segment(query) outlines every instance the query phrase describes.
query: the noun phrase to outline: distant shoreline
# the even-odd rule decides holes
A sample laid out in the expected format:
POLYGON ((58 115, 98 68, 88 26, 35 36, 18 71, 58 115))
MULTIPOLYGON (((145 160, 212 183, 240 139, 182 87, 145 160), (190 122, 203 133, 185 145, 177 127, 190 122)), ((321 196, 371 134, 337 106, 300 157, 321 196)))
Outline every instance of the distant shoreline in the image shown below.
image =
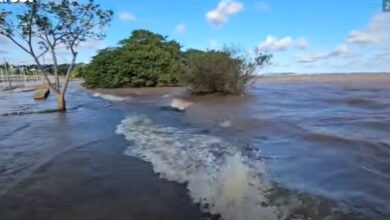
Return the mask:
POLYGON ((284 73, 283 72, 279 73, 266 73, 258 75, 259 76, 290 76, 297 75, 295 76, 305 75, 309 76, 322 75, 385 75, 389 74, 390 76, 390 72, 337 72, 319 73, 308 73, 310 72, 304 73, 292 72, 288 72, 284 73))
MULTIPOLYGON (((324 73, 308 74, 286 73, 277 74, 271 74, 259 75, 254 78, 255 83, 267 82, 271 81, 275 81, 302 82, 337 82, 341 83, 350 82, 355 82, 366 81, 382 83, 390 83, 390 73, 324 73)), ((138 88, 132 87, 108 88, 100 88, 88 89, 88 91, 121 96, 148 96, 171 95, 182 97, 188 97, 188 94, 184 86, 173 86, 171 87, 142 87, 138 88)), ((26 86, 33 89, 41 86, 41 83, 29 82, 26 86)), ((0 90, 7 87, 6 82, 0 82, 0 90)), ((21 84, 18 84, 14 86, 21 86, 21 84)))
POLYGON ((357 82, 363 81, 380 82, 390 82, 390 73, 326 73, 322 74, 300 74, 278 75, 263 75, 255 77, 256 82, 259 82, 263 80, 269 81, 267 80, 290 81, 301 81, 324 82, 352 82, 350 81, 357 82))

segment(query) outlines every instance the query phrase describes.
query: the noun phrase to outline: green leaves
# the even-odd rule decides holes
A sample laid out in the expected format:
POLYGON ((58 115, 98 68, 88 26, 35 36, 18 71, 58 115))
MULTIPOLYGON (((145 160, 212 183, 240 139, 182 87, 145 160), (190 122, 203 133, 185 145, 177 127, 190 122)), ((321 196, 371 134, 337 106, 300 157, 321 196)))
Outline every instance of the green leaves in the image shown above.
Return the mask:
POLYGON ((13 14, 11 13, 13 12, 2 10, 0 12, 0 34, 5 36, 6 35, 12 35, 13 33, 13 25, 10 21, 9 17, 13 14))
POLYGON ((50 1, 37 0, 33 3, 29 4, 21 4, 14 17, 11 17, 12 13, 8 11, 0 11, 0 34, 8 38, 20 48, 31 56, 41 71, 50 88, 58 94, 64 95, 65 94, 71 73, 75 65, 78 53, 78 46, 83 42, 91 40, 99 40, 105 37, 105 28, 111 20, 113 13, 111 10, 107 10, 101 9, 100 5, 94 3, 94 0, 90 0, 86 3, 77 1, 64 0, 50 1), (58 75, 58 67, 57 50, 59 47, 67 49, 72 54, 72 59, 66 73, 64 85, 60 87, 60 81, 58 75), (39 59, 50 51, 53 64, 55 82, 51 82, 39 59), (16 26, 11 22, 15 20, 16 26))
POLYGON ((252 56, 247 53, 243 53, 240 49, 230 47, 232 48, 226 48, 222 51, 210 51, 188 50, 185 54, 186 71, 182 79, 185 84, 189 85, 192 93, 197 94, 217 93, 228 94, 239 94, 243 93, 246 87, 252 80, 257 69, 266 64, 271 58, 271 56, 258 53, 253 54, 252 56))
POLYGON ((245 88, 251 81, 257 69, 267 64, 272 59, 270 55, 263 54, 255 50, 252 54, 242 53, 242 49, 232 48, 226 48, 222 51, 204 51, 191 49, 185 52, 181 52, 179 43, 161 35, 145 30, 135 30, 130 37, 119 42, 120 47, 102 50, 94 57, 92 61, 84 70, 82 74, 86 81, 87 86, 92 87, 107 87, 112 88, 125 86, 138 87, 146 87, 170 85, 176 85, 180 83, 190 86, 193 93, 200 94, 210 93, 241 94, 245 88))
MULTIPOLYGON (((14 18, 11 17, 12 13, 8 11, 0 11, 0 34, 13 38, 21 45, 28 39, 27 43, 32 45, 33 37, 35 42, 40 42, 42 49, 42 44, 46 44, 44 48, 54 48, 61 43, 75 52, 77 46, 81 43, 90 40, 99 40, 106 36, 104 29, 112 19, 113 11, 101 9, 99 5, 90 0, 86 3, 80 3, 77 1, 62 0, 56 1, 41 1, 37 0, 34 4, 23 4, 14 18), (15 21, 17 25, 13 25, 10 21, 15 21), (16 39, 19 37, 24 37, 21 39, 16 39)), ((25 48, 28 48, 26 44, 25 48)))
POLYGON ((177 85, 179 76, 183 71, 183 66, 181 56, 180 45, 175 41, 171 41, 161 35, 150 32, 146 30, 135 30, 129 38, 121 41, 119 48, 103 50, 97 55, 86 69, 86 82, 88 86, 95 87, 119 87, 123 86, 144 87, 151 87, 161 85, 177 85))

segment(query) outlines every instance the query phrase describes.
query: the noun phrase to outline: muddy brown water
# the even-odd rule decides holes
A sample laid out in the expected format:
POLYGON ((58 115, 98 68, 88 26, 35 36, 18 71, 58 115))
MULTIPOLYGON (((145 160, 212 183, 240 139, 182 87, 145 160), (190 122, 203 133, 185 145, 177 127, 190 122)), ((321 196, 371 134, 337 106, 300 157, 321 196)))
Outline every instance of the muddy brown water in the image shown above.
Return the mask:
POLYGON ((306 76, 300 77, 263 78, 250 88, 246 97, 233 97, 211 96, 190 98, 195 104, 185 113, 173 112, 161 107, 168 104, 172 96, 183 96, 182 88, 153 91, 103 91, 99 94, 85 90, 77 83, 72 84, 68 100, 69 112, 65 114, 56 113, 44 114, 35 113, 55 106, 52 97, 46 102, 33 102, 30 92, 0 93, 0 219, 207 219, 211 216, 203 212, 210 212, 228 219, 257 219, 252 216, 264 215, 264 219, 390 219, 390 187, 390 77, 363 76, 359 78, 348 76, 311 78, 306 76))

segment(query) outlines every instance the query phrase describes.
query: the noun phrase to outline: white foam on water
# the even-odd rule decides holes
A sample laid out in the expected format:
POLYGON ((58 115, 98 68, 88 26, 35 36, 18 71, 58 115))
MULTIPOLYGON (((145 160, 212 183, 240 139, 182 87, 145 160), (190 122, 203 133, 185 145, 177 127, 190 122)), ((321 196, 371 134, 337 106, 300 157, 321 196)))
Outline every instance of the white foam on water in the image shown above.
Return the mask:
POLYGON ((102 98, 110 101, 119 102, 128 100, 128 97, 122 97, 108 94, 94 93, 93 96, 96 97, 102 98))
POLYGON ((261 160, 247 157, 241 154, 240 147, 208 134, 197 134, 190 129, 182 130, 157 124, 145 116, 130 116, 123 120, 117 127, 116 133, 122 134, 133 144, 127 148, 125 154, 138 157, 151 163, 155 172, 159 174, 161 178, 187 184, 190 195, 194 201, 201 204, 205 209, 213 214, 219 214, 226 220, 258 220, 278 219, 278 212, 275 207, 263 205, 267 203, 266 192, 270 189, 270 185, 263 177, 265 171, 264 164, 261 160))
POLYGON ((227 120, 222 120, 224 121, 219 122, 219 126, 225 128, 227 128, 231 127, 233 123, 231 122, 233 121, 227 120))

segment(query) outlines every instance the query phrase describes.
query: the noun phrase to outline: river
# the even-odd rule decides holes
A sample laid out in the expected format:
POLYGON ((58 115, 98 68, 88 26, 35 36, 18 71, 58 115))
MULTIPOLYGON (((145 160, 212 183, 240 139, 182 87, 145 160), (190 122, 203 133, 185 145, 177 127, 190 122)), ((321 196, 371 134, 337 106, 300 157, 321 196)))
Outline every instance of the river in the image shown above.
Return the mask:
POLYGON ((36 102, 31 99, 31 92, 0 92, 0 99, 0 202, 0 219, 25 219, 28 215, 36 219, 205 219, 311 219, 390 219, 390 77, 386 75, 370 76, 361 75, 357 76, 292 76, 259 78, 243 97, 222 96, 186 97, 181 88, 164 90, 145 95, 130 89, 87 91, 77 83, 72 83, 68 97, 69 112, 65 113, 37 113, 55 105, 53 97, 44 102, 36 102), (175 112, 166 107, 173 96, 182 96, 195 103, 185 112, 175 112))

